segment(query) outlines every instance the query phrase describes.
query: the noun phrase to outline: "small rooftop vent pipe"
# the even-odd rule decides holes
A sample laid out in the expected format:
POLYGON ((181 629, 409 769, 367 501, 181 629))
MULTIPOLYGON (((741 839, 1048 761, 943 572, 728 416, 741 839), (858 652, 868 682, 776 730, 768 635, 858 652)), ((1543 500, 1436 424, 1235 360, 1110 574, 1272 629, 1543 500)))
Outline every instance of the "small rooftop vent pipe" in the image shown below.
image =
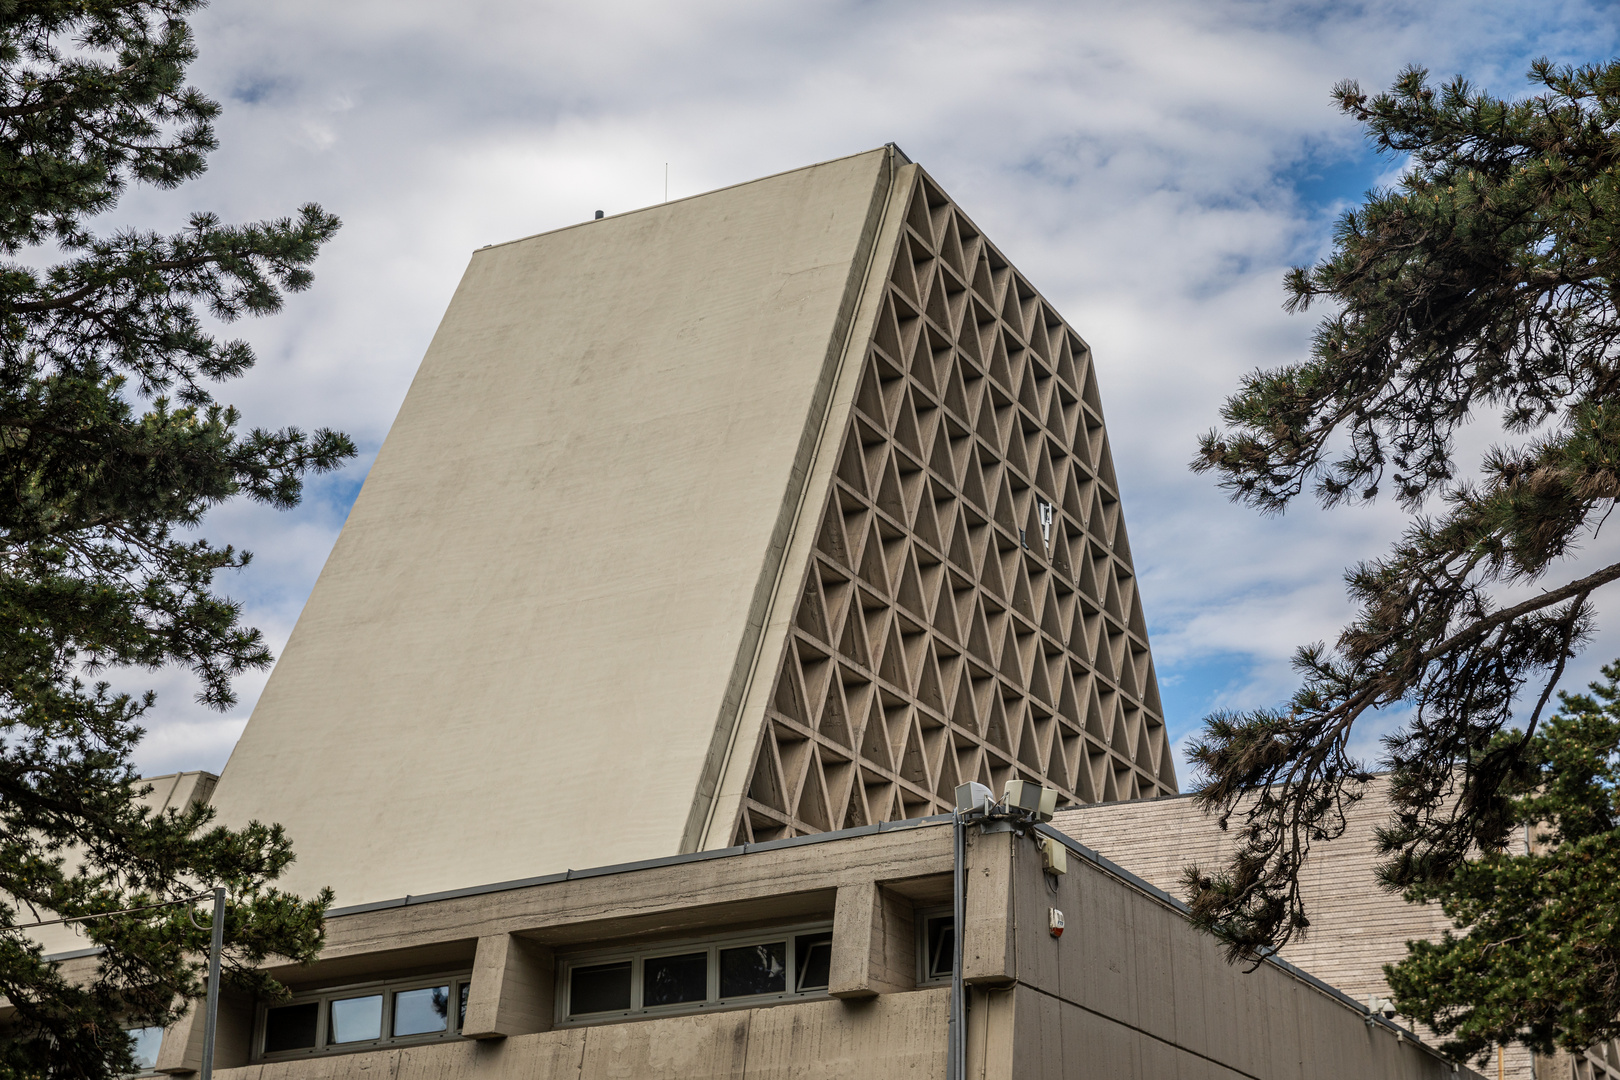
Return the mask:
POLYGON ((594 212, 594 219, 602 219, 604 216, 604 211, 599 209, 594 212))

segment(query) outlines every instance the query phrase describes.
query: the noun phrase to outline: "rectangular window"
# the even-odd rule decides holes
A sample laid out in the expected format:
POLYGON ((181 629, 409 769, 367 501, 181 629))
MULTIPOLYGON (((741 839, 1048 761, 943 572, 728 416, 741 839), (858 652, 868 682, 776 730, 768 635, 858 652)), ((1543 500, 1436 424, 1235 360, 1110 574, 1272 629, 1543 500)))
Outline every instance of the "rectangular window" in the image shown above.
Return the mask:
POLYGON ((643 999, 646 1007, 703 1002, 708 998, 708 953, 704 951, 663 957, 648 958, 643 961, 643 999))
POLYGON ((152 1026, 127 1029, 126 1033, 130 1041, 132 1054, 138 1073, 149 1073, 154 1069, 161 1044, 164 1029, 160 1026, 152 1026))
POLYGON ((919 985, 947 982, 952 978, 955 956, 954 914, 948 910, 943 912, 921 913, 917 921, 918 931, 918 977, 919 985))
POLYGON ((330 1001, 330 1041, 334 1043, 346 1043, 381 1039, 383 996, 379 994, 330 1001))
POLYGON ((577 968, 572 971, 571 996, 574 1010, 583 1014, 624 1011, 631 1008, 633 967, 630 961, 577 968))
POLYGON ((832 933, 826 924, 730 935, 619 952, 582 953, 558 964, 558 1022, 591 1022, 626 1016, 678 1012, 822 995, 828 990, 832 933))
POLYGON ((465 973, 435 977, 392 980, 297 994, 290 1003, 264 1006, 259 1013, 256 1060, 275 1060, 317 1054, 360 1050, 400 1043, 417 1043, 458 1036, 463 1026, 471 976, 465 973))
POLYGON ((312 1049, 317 1046, 320 1006, 318 1000, 268 1008, 264 1028, 264 1053, 270 1054, 288 1051, 312 1049))
POLYGON ((786 988, 786 957, 787 945, 785 941, 770 942, 720 950, 720 985, 719 996, 723 999, 782 993, 786 988))
POLYGON ((398 992, 394 994, 393 1033, 396 1037, 404 1036, 442 1033, 448 1030, 451 986, 447 984, 398 992))

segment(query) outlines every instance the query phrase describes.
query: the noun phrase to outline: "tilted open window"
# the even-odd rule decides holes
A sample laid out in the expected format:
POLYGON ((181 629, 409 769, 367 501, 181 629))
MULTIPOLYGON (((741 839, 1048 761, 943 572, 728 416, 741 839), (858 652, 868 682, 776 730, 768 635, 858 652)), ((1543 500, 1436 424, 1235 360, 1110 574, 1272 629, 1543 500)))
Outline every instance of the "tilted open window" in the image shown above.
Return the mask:
POLYGON ((917 932, 917 956, 918 960, 917 983, 921 986, 949 983, 953 973, 955 942, 954 929, 955 923, 953 910, 948 907, 919 912, 916 920, 917 932))

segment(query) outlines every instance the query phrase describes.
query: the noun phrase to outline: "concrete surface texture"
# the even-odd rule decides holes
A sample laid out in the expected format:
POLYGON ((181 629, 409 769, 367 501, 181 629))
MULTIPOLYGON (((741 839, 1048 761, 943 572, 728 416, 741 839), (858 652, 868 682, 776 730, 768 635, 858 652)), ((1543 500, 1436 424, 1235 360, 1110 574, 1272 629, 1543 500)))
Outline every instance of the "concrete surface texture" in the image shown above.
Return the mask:
POLYGON ((219 1080, 459 1080, 472 1077, 508 1080, 602 1080, 630 1078, 785 1080, 810 1076, 913 1080, 942 1077, 948 991, 935 989, 853 1005, 834 1001, 663 1018, 626 1024, 564 1029, 482 1042, 469 1041, 307 1061, 268 1063, 216 1071, 219 1080))
POLYGON ((1068 874, 1046 875, 1035 843, 1008 833, 970 836, 968 909, 963 957, 965 980, 974 985, 978 1023, 970 1026, 970 1053, 1007 1061, 1003 1072, 986 1067, 982 1075, 1037 1080, 1084 1076, 1132 1077, 1383 1078, 1450 1077, 1453 1065, 1386 1024, 1365 1022, 1364 1009, 1269 962, 1252 972, 1224 963, 1214 940, 1196 931, 1175 907, 1112 875, 1082 857, 1070 859, 1068 874), (1069 928, 1060 938, 1050 935, 1048 911, 1063 911, 1069 928))

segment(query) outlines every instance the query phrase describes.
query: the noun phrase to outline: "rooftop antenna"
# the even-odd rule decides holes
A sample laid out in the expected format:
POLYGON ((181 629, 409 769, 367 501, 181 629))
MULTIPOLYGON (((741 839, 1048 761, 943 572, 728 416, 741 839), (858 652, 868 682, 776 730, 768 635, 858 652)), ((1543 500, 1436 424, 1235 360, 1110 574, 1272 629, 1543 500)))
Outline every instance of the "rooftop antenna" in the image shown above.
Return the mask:
POLYGON ((667 203, 668 199, 669 166, 669 165, 666 161, 665 166, 664 202, 667 203))

